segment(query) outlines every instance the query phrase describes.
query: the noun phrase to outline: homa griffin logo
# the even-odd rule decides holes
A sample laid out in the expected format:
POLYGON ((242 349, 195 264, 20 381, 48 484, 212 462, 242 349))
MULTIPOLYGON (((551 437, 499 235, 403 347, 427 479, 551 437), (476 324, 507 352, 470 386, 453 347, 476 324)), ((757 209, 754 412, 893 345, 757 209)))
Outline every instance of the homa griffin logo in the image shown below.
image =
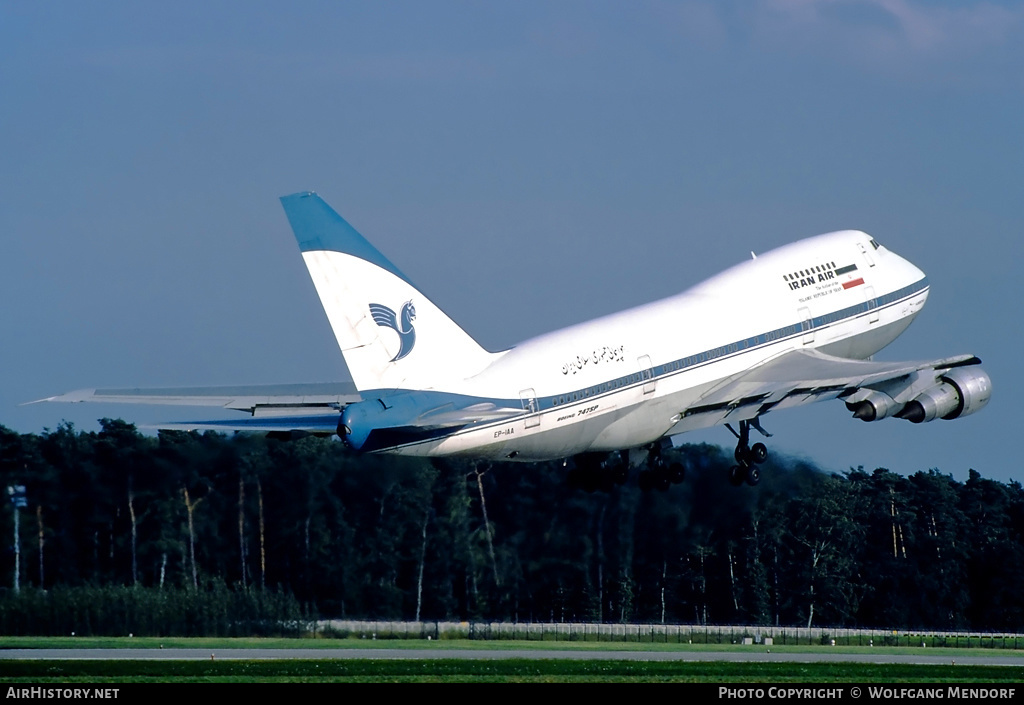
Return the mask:
MULTIPOLYGON (((834 261, 784 275, 784 281, 791 290, 798 290, 808 286, 824 284, 836 282, 838 277, 856 272, 858 268, 856 264, 852 264, 842 267, 836 267, 834 261)), ((864 279, 859 277, 842 283, 842 288, 847 289, 864 284, 864 279)))
POLYGON ((415 308, 410 300, 404 303, 398 316, 390 307, 370 302, 369 307, 373 320, 380 326, 393 330, 399 335, 400 347, 397 353, 390 361, 395 362, 407 356, 412 350, 415 344, 416 337, 413 322, 416 318, 415 308))

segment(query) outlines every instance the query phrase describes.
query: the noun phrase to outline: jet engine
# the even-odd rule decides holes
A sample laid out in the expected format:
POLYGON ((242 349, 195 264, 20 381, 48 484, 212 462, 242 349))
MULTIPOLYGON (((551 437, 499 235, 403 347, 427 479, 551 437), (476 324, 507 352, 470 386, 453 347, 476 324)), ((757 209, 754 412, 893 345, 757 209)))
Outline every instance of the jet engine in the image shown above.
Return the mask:
POLYGON ((903 406, 888 395, 874 390, 869 390, 865 397, 855 402, 847 402, 846 407, 853 413, 854 417, 869 422, 884 419, 897 413, 903 406))
POLYGON ((926 390, 904 406, 895 416, 916 423, 928 422, 940 417, 949 420, 975 413, 989 403, 991 392, 991 382, 989 377, 982 369, 959 367, 951 370, 940 378, 941 383, 926 390))

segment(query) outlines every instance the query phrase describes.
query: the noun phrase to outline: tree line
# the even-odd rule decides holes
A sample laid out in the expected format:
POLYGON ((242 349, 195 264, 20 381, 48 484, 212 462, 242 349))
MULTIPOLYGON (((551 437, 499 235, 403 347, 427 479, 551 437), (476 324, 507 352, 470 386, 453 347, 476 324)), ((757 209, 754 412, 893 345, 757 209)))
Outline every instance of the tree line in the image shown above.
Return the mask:
MULTIPOLYGON (((725 478, 732 461, 729 452, 710 445, 685 445, 671 452, 686 469, 686 481, 666 491, 641 492, 634 481, 605 493, 570 489, 562 463, 500 464, 453 459, 433 461, 351 454, 338 440, 313 437, 289 440, 256 435, 170 432, 148 437, 121 420, 101 419, 99 432, 77 432, 69 423, 40 434, 19 434, 0 425, 0 478, 6 487, 25 485, 25 506, 17 509, 9 501, 0 513, 0 542, 6 547, 0 567, 0 623, 46 595, 88 596, 181 612, 189 600, 267 607, 267 614, 367 619, 690 623, 1024 631, 1024 491, 1019 483, 988 480, 972 470, 966 483, 933 469, 904 476, 882 469, 827 475, 805 461, 773 456, 756 488, 729 486, 725 478), (17 510, 18 550, 12 542, 17 510)), ((224 608, 220 624, 238 624, 224 608)))

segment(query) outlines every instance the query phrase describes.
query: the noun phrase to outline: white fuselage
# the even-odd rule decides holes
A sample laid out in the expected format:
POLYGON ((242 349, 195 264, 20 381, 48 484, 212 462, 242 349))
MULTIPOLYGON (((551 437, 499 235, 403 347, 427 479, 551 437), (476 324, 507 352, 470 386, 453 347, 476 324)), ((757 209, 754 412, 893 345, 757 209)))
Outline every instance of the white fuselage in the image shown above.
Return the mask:
POLYGON ((686 419, 686 410, 699 405, 702 396, 730 377, 794 349, 811 348, 836 356, 863 359, 875 354, 902 333, 921 309, 929 293, 925 275, 909 262, 881 247, 862 231, 842 231, 806 239, 750 259, 675 296, 530 339, 506 352, 480 373, 445 390, 488 399, 518 400, 529 413, 511 420, 473 425, 445 437, 394 448, 391 452, 427 456, 468 453, 496 459, 539 460, 591 451, 608 451, 642 446, 660 438, 716 423, 703 418, 686 419))
POLYGON ((601 466, 601 482, 623 480, 623 465, 646 459, 648 475, 641 474, 641 484, 676 482, 683 472, 664 463, 660 453, 686 431, 736 423, 738 440, 730 481, 755 483, 767 450, 762 443, 748 444, 750 431, 765 413, 840 398, 856 420, 874 421, 891 417, 917 423, 972 415, 988 404, 993 384, 973 354, 910 362, 866 361, 908 328, 927 300, 930 284, 922 271, 859 231, 834 232, 802 240, 752 258, 672 297, 530 339, 506 351, 488 352, 425 295, 400 270, 314 192, 299 192, 280 199, 353 384, 161 389, 78 390, 47 401, 109 401, 220 406, 250 413, 250 419, 177 422, 162 428, 336 434, 355 452, 526 461, 558 460, 575 456, 576 470, 601 466))

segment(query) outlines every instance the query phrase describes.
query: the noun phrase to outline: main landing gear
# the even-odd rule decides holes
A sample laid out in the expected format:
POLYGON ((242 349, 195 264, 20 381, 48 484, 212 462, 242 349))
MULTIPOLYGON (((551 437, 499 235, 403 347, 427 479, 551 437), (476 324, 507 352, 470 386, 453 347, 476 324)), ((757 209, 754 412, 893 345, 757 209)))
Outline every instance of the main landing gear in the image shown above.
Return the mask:
POLYGON ((766 437, 771 437, 760 425, 756 417, 752 420, 743 420, 739 422, 740 430, 738 434, 729 423, 725 426, 737 437, 738 441, 734 454, 736 462, 729 470, 728 479, 733 486, 739 486, 745 482, 752 487, 760 482, 760 472, 757 466, 765 462, 768 456, 767 447, 762 443, 749 444, 749 433, 751 426, 766 437))
POLYGON ((685 468, 680 462, 670 462, 661 455, 662 446, 656 443, 649 450, 647 458, 647 468, 640 472, 638 478, 638 484, 641 490, 646 492, 655 489, 663 492, 668 490, 672 484, 680 484, 685 478, 685 468))
POLYGON ((570 487, 581 489, 589 493, 599 490, 603 492, 610 492, 614 486, 624 484, 628 478, 629 469, 628 458, 622 453, 585 453, 574 456, 565 462, 568 472, 567 479, 570 487))
MULTIPOLYGON (((630 451, 620 451, 609 453, 598 452, 578 454, 563 462, 567 472, 567 480, 570 487, 591 493, 596 491, 609 492, 616 486, 625 484, 630 474, 630 451)), ((662 454, 662 445, 655 444, 646 449, 634 449, 637 454, 646 452, 646 460, 640 460, 643 468, 638 474, 638 482, 640 489, 646 492, 652 490, 667 491, 671 485, 683 482, 685 475, 685 468, 682 463, 666 459, 662 454)), ((643 455, 633 458, 634 463, 643 455)))

